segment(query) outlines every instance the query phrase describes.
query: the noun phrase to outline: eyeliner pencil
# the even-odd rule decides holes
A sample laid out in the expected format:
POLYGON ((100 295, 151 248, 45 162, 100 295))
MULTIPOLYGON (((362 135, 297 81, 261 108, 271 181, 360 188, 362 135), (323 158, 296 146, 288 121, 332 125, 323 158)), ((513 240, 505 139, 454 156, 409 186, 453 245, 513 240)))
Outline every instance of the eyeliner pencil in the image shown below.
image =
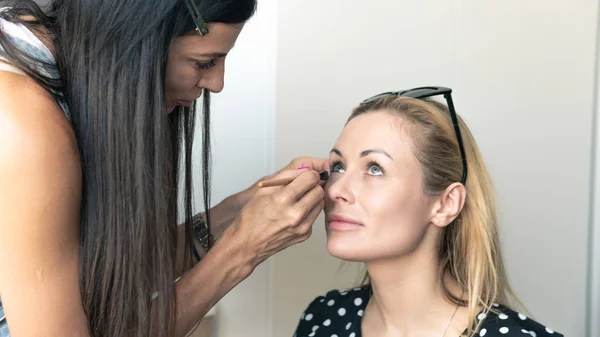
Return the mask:
MULTIPOLYGON (((295 178, 282 178, 280 179, 276 179, 260 182, 258 183, 258 187, 261 188, 267 187, 278 186, 286 185, 292 182, 295 178)), ((329 176, 329 172, 327 171, 323 171, 321 172, 320 173, 320 180, 327 180, 329 176)))

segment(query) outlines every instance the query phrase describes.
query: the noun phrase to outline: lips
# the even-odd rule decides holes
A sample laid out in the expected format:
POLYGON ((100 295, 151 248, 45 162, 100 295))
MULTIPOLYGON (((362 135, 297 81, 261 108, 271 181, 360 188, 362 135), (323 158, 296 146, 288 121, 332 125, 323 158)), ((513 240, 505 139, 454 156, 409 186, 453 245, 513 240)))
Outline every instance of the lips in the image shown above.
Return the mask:
POLYGON ((363 224, 358 220, 350 216, 338 213, 330 213, 332 214, 327 214, 326 219, 326 225, 329 230, 340 231, 346 231, 355 230, 359 228, 363 227, 363 224))

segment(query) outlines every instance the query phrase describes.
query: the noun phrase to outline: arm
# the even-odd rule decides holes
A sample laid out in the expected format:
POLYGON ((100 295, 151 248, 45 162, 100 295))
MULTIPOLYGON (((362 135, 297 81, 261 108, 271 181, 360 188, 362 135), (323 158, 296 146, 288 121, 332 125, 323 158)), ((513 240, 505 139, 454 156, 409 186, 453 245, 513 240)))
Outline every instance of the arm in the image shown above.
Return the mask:
MULTIPOLYGON (((257 190, 256 183, 247 189, 231 196, 225 199, 215 206, 211 208, 210 212, 211 220, 211 229, 213 234, 216 239, 220 239, 224 233, 238 215, 243 207, 254 194, 257 190)), ((178 275, 181 275, 191 268, 198 262, 193 255, 192 260, 184 269, 184 250, 188 248, 185 245, 185 228, 184 224, 179 224, 178 229, 177 256, 177 265, 178 275)), ((198 241, 192 236, 195 247, 201 258, 206 254, 198 241)), ((205 215, 203 212, 195 215, 194 218, 201 217, 206 221, 205 215)))
POLYGON ((186 336, 219 300, 223 298, 229 291, 251 274, 254 268, 249 254, 244 254, 243 249, 233 236, 225 234, 218 242, 202 259, 177 282, 176 287, 177 308, 176 327, 176 332, 175 336, 182 337, 186 336))
POLYGON ((45 91, 33 84, 27 77, 3 73, 0 83, 0 233, 0 291, 12 337, 45 336, 88 336, 88 325, 81 303, 78 280, 79 236, 79 217, 81 182, 81 170, 75 138, 62 113, 45 91))
POLYGON ((310 236, 313 222, 323 208, 323 190, 319 185, 318 175, 315 171, 302 174, 293 171, 283 172, 280 177, 294 175, 298 176, 292 183, 283 187, 268 188, 257 190, 224 232, 213 248, 186 274, 177 282, 177 337, 190 331, 221 298, 253 271, 255 267, 274 254, 290 246, 305 240, 310 236))

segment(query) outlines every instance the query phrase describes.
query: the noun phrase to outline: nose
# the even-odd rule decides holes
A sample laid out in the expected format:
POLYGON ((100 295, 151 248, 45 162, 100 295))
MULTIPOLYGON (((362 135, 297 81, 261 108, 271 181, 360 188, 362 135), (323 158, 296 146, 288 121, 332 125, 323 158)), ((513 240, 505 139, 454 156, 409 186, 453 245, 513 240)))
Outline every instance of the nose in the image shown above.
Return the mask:
POLYGON ((224 62, 220 62, 220 63, 216 65, 212 68, 203 73, 200 79, 197 84, 197 87, 206 89, 213 93, 218 93, 222 91, 224 87, 224 62))
POLYGON ((326 196, 329 201, 336 203, 341 203, 352 204, 356 201, 355 195, 355 191, 351 179, 350 175, 347 173, 339 174, 341 173, 333 173, 330 177, 325 187, 326 196))

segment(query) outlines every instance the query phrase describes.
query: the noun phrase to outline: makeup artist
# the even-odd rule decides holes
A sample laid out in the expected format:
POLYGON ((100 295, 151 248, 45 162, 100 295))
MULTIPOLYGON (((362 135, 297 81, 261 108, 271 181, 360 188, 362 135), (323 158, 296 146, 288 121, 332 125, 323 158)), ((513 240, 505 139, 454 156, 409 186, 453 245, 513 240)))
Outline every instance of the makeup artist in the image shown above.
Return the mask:
POLYGON ((45 14, 33 0, 0 1, 0 337, 57 336, 185 336, 224 295, 252 273, 256 266, 277 252, 309 238, 313 222, 323 207, 323 191, 318 172, 327 169, 325 159, 299 158, 272 175, 260 180, 294 178, 288 185, 260 188, 256 184, 210 208, 210 94, 222 91, 225 59, 243 28, 256 9, 256 0, 52 0, 45 14), (204 198, 206 212, 194 215, 192 209, 191 155, 195 116, 195 100, 203 97, 202 135, 204 198))

